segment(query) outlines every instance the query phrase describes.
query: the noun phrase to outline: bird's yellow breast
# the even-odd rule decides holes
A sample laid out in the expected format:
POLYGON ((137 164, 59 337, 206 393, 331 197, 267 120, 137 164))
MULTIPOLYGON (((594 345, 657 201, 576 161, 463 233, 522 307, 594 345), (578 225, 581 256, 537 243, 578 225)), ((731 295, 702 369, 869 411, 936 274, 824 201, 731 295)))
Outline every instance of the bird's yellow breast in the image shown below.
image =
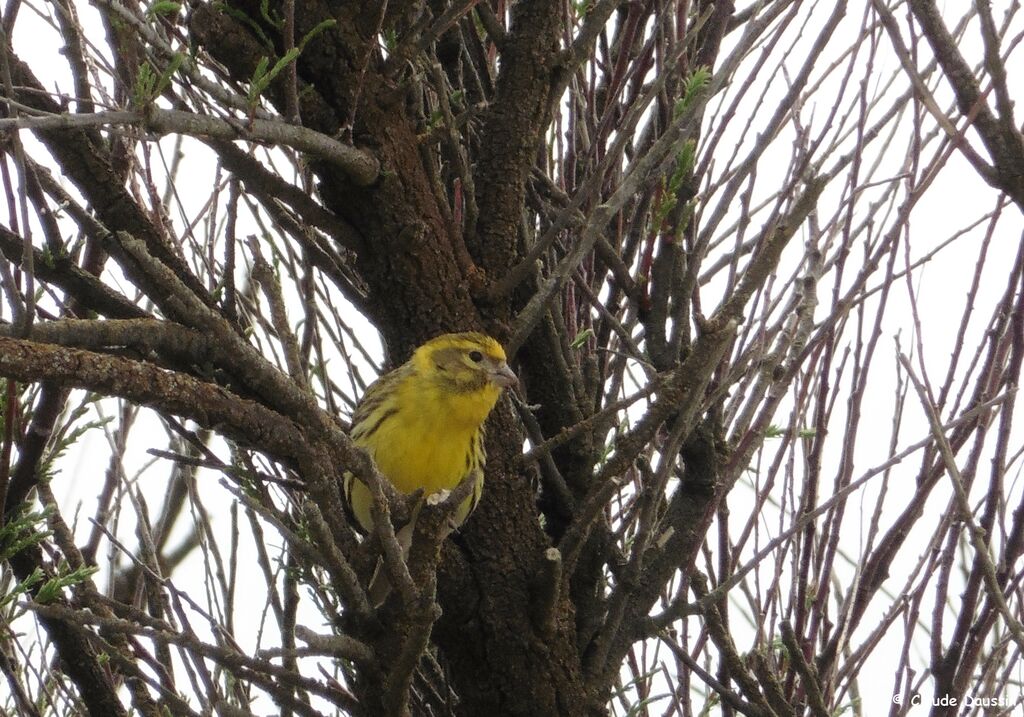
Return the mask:
MULTIPOLYGON (((396 405, 400 406, 366 441, 366 447, 373 457, 382 475, 386 477, 402 492, 409 493, 422 488, 426 494, 454 489, 467 473, 471 465, 474 436, 496 401, 499 391, 492 389, 485 389, 468 394, 453 396, 439 393, 435 396, 424 396, 421 386, 416 400, 406 400, 400 395, 396 405)), ((400 394, 409 389, 402 385, 398 390, 400 394)))

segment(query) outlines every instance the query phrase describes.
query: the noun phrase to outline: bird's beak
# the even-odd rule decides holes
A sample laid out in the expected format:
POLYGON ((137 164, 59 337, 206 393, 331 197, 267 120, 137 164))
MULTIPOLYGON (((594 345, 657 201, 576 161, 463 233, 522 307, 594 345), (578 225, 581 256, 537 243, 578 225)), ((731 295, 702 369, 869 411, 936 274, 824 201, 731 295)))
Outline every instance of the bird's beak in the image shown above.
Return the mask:
POLYGON ((490 374, 490 378, 492 382, 500 387, 505 388, 511 387, 518 384, 518 378, 505 362, 501 362, 490 374))

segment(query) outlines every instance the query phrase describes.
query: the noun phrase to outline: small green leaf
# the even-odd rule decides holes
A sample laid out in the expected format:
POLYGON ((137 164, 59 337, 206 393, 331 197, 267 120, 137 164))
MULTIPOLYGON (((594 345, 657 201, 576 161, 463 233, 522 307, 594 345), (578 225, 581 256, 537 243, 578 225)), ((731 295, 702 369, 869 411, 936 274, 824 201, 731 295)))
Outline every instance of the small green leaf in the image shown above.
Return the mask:
POLYGON ((152 67, 148 61, 141 64, 136 75, 135 85, 132 91, 132 102, 135 107, 141 108, 150 104, 155 96, 154 92, 157 82, 157 77, 152 67))
POLYGON ((698 96, 707 86, 712 75, 709 68, 702 66, 695 69, 685 82, 682 97, 676 102, 674 115, 678 117, 684 113, 691 107, 698 96))
MULTIPOLYGON (((83 566, 73 571, 64 572, 55 577, 48 580, 40 587, 35 597, 36 602, 43 604, 48 604, 60 596, 63 589, 85 581, 99 570, 99 566, 83 566)), ((61 568, 66 570, 66 564, 62 564, 61 568)))
POLYGON ((298 44, 298 48, 300 53, 310 41, 319 34, 323 32, 327 29, 336 25, 338 23, 333 19, 329 19, 320 22, 304 35, 298 44))
POLYGON ((151 18, 158 16, 170 16, 178 14, 181 9, 181 4, 170 0, 159 0, 146 9, 146 15, 151 18))
POLYGON ((330 19, 319 23, 306 34, 297 45, 291 49, 276 61, 273 67, 268 70, 270 59, 262 56, 254 71, 250 85, 248 98, 251 104, 255 105, 256 101, 276 78, 288 65, 296 60, 309 42, 317 35, 336 24, 336 20, 330 19))
POLYGON ((592 0, 575 0, 572 4, 574 12, 577 18, 583 18, 588 15, 593 6, 592 0))
POLYGON ((269 65, 270 57, 262 56, 254 69, 248 93, 248 99, 251 105, 254 105, 270 81, 265 81, 265 79, 269 65))
MULTIPOLYGON (((103 419, 90 421, 75 427, 64 434, 50 446, 48 451, 41 460, 38 470, 40 481, 50 481, 57 473, 55 466, 59 458, 87 432, 95 428, 100 428, 112 421, 114 417, 108 417, 103 419)), ((84 405, 79 414, 71 417, 76 421, 85 411, 84 405)))
POLYGON ((669 185, 676 189, 682 185, 682 181, 693 171, 696 161, 696 143, 693 139, 685 141, 677 154, 676 169, 669 185))
POLYGON ((283 27, 284 19, 272 17, 269 0, 260 0, 260 13, 263 19, 269 24, 277 28, 283 27))
MULTIPOLYGON (((675 169, 667 181, 662 180, 662 189, 661 198, 653 213, 653 227, 659 229, 677 205, 679 193, 687 179, 692 175, 696 160, 696 144, 694 140, 690 139, 684 142, 677 153, 675 169)), ((692 213, 692 205, 684 215, 685 221, 678 221, 678 227, 680 231, 685 228, 692 213)))
POLYGON ((37 544, 46 539, 52 533, 44 528, 47 520, 52 511, 51 507, 40 511, 29 512, 23 509, 10 517, 0 530, 0 562, 5 562, 11 557, 26 547, 37 544))
POLYGON ((186 57, 183 53, 175 53, 171 60, 158 79, 154 91, 154 99, 165 91, 170 85, 172 78, 184 64, 186 57))
POLYGON ((267 48, 273 48, 274 44, 266 34, 260 24, 256 22, 244 12, 222 2, 217 2, 212 6, 219 11, 246 25, 260 40, 262 45, 267 48))
POLYGON ((595 336, 594 332, 590 327, 577 333, 570 345, 571 349, 577 350, 583 346, 587 341, 589 339, 595 336))
POLYGON ((18 583, 5 595, 0 598, 0 608, 5 608, 21 595, 28 594, 33 587, 43 580, 44 574, 40 568, 35 568, 33 572, 23 580, 18 583))

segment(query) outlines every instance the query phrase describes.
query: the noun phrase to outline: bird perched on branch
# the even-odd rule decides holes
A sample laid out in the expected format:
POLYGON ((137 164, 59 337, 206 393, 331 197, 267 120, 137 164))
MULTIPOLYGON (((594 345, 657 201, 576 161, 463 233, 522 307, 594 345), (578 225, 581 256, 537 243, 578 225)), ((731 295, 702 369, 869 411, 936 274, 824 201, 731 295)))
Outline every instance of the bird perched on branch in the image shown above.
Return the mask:
MULTIPOLYGON (((355 443, 369 452, 382 476, 389 480, 399 492, 410 494, 422 488, 424 496, 455 488, 468 476, 475 482, 471 493, 457 508, 453 516, 456 526, 461 525, 478 503, 483 487, 485 455, 482 426, 505 388, 517 384, 517 378, 507 364, 505 352, 497 340, 478 332, 441 335, 420 346, 406 363, 379 378, 367 390, 353 414, 351 434, 355 443)), ((353 516, 367 534, 374 527, 371 515, 372 497, 364 482, 347 471, 344 476, 344 495, 353 516)), ((406 556, 410 548, 414 519, 397 536, 406 556)), ((371 601, 382 602, 381 590, 371 585, 371 601)))

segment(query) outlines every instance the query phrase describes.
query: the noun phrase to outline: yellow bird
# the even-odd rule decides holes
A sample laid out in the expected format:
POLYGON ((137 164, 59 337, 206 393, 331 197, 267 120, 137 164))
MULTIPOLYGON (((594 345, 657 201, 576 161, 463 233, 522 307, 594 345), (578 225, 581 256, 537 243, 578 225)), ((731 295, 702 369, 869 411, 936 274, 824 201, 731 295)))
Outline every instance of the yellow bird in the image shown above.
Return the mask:
MULTIPOLYGON (((456 510, 453 521, 459 526, 478 504, 483 487, 485 454, 483 442, 484 423, 504 389, 517 384, 517 378, 508 365, 504 350, 496 340, 484 334, 473 332, 441 335, 420 346, 406 363, 377 379, 367 390, 353 414, 351 434, 354 442, 370 454, 381 474, 405 495, 422 488, 425 496, 457 487, 468 474, 475 482, 473 492, 456 510)), ((343 478, 344 495, 352 514, 364 531, 371 532, 373 525, 371 510, 372 498, 365 484, 347 471, 343 478)), ((412 529, 410 524, 398 534, 404 550, 408 552, 412 529)))

